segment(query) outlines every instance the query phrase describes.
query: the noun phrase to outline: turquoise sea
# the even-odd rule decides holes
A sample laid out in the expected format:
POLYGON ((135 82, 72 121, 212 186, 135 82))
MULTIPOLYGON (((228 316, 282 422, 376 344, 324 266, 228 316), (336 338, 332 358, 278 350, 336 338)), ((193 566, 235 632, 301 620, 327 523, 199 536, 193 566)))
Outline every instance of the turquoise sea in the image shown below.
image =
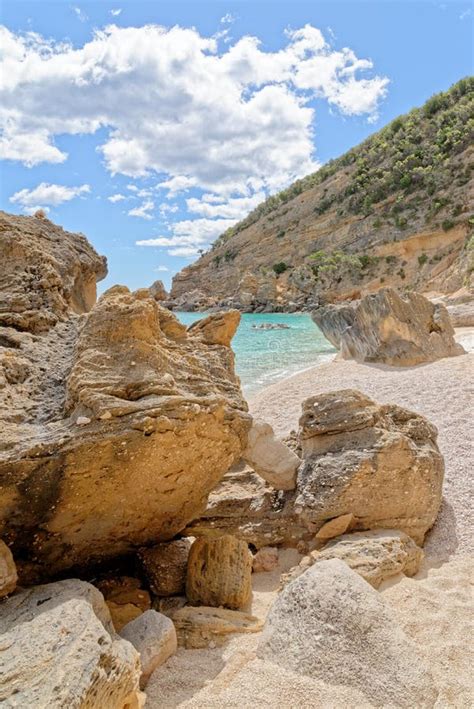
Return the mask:
MULTIPOLYGON (((238 330, 232 342, 232 346, 236 356, 236 370, 241 380, 244 393, 248 397, 265 387, 295 373, 329 360, 334 356, 336 350, 323 336, 308 314, 261 313, 263 314, 243 314, 238 330), (280 323, 288 325, 288 329, 256 329, 251 326, 263 323, 280 323)), ((205 313, 175 312, 177 316, 186 326, 207 315, 205 313)))

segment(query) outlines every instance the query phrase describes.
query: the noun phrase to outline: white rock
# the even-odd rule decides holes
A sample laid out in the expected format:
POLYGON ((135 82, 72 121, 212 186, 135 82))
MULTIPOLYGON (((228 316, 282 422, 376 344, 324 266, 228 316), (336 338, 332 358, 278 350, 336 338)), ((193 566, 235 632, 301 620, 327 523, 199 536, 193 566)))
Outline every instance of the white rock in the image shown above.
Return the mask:
POLYGON ((267 423, 255 420, 249 433, 247 447, 242 457, 260 476, 276 489, 281 490, 290 490, 295 488, 297 470, 301 462, 300 458, 283 443, 275 438, 272 427, 267 423))
POLYGON ((263 547, 257 551, 253 558, 253 572, 255 573, 272 571, 277 567, 279 562, 278 549, 275 547, 266 546, 268 547, 263 547))
POLYGON ((392 611, 383 601, 380 594, 342 561, 334 559, 315 564, 287 586, 277 598, 267 618, 258 650, 258 656, 284 668, 332 684, 343 685, 362 691, 375 706, 412 707, 422 708, 434 706, 437 695, 430 672, 424 666, 416 648, 399 626, 392 611))
POLYGON ((154 610, 148 610, 137 618, 126 624, 120 632, 121 637, 130 642, 140 654, 142 671, 139 687, 144 688, 154 670, 165 662, 177 649, 177 636, 173 622, 166 616, 154 610))
POLYGON ((85 416, 79 416, 78 418, 77 416, 76 423, 78 425, 86 425, 90 423, 91 421, 91 419, 85 416))

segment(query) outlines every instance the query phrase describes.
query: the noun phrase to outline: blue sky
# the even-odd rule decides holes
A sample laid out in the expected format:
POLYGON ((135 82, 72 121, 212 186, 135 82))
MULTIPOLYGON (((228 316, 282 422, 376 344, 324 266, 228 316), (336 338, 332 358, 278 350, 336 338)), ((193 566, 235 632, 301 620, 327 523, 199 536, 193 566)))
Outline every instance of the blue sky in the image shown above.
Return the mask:
POLYGON ((395 117, 472 72, 473 5, 469 2, 317 0, 311 2, 256 0, 242 2, 116 1, 87 2, 2 0, 2 78, 0 119, 2 134, 1 209, 26 214, 41 206, 51 219, 68 230, 84 232, 100 253, 107 255, 110 273, 102 287, 121 282, 133 288, 145 286, 160 277, 168 285, 174 272, 192 261, 214 238, 264 198, 356 144, 395 117))

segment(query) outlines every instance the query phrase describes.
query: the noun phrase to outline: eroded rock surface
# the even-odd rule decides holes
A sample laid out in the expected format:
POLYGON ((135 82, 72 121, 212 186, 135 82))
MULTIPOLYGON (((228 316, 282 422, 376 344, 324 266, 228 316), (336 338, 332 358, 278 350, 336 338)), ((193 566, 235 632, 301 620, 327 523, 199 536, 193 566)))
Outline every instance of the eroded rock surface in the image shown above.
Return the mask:
POLYGON ((200 607, 187 606, 175 612, 172 617, 177 633, 179 645, 189 649, 206 648, 212 644, 219 646, 226 642, 230 635, 238 633, 252 633, 259 632, 262 628, 262 622, 250 614, 234 610, 202 606, 200 607))
POLYGON ((208 494, 245 448, 250 420, 233 367, 233 355, 229 347, 208 333, 225 332, 225 341, 229 341, 238 323, 234 314, 208 318, 204 327, 189 331, 167 310, 159 305, 146 288, 133 293, 121 285, 108 290, 87 314, 78 315, 93 304, 90 283, 105 273, 104 263, 81 236, 67 234, 47 220, 22 217, 2 217, 2 264, 14 258, 15 269, 1 270, 0 385, 0 533, 14 553, 23 582, 48 577, 56 572, 123 554, 150 543, 171 539, 204 508, 208 494), (45 253, 44 262, 37 256, 42 249, 45 253))
POLYGON ((7 545, 0 539, 0 598, 6 596, 14 591, 16 587, 18 576, 15 563, 11 552, 7 545))
POLYGON ((282 442, 276 439, 272 428, 268 423, 254 420, 248 436, 248 443, 243 455, 244 460, 265 480, 276 490, 290 490, 295 488, 297 470, 301 462, 298 456, 282 442))
POLYGON ((192 542, 190 539, 184 538, 146 548, 140 550, 139 557, 150 586, 154 594, 160 597, 166 597, 183 593, 185 589, 188 558, 192 542))
POLYGON ((141 689, 145 687, 153 671, 167 660, 177 650, 177 637, 175 628, 171 620, 164 615, 153 610, 149 610, 123 627, 120 633, 121 637, 130 642, 140 654, 141 668, 142 672, 140 682, 141 689))
POLYGON ((327 305, 312 311, 312 317, 329 341, 340 349, 342 357, 360 362, 378 362, 394 366, 410 366, 433 361, 445 357, 463 354, 464 350, 454 339, 454 332, 448 312, 442 303, 433 303, 420 294, 411 291, 402 298, 394 289, 384 288, 373 294, 365 296, 355 307, 347 306, 327 305))
POLYGON ((430 673, 423 663, 415 646, 398 625, 395 615, 374 589, 340 560, 334 559, 316 564, 288 585, 280 594, 270 610, 259 645, 258 656, 286 669, 333 684, 352 687, 363 692, 375 706, 420 707, 433 707, 437 694, 430 673))

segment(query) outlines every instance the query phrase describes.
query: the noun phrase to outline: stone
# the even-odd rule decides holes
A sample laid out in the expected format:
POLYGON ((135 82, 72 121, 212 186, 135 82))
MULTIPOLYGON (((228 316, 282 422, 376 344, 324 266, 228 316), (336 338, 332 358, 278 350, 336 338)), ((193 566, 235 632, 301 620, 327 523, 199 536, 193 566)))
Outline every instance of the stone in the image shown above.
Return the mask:
POLYGON ((158 596, 167 596, 178 595, 184 592, 186 583, 186 574, 189 552, 192 543, 191 539, 184 538, 177 540, 160 544, 140 550, 138 556, 143 568, 152 592, 158 596))
POLYGON ((126 576, 109 576, 101 579, 95 583, 96 587, 101 591, 106 601, 111 601, 119 605, 130 603, 139 607, 143 612, 151 608, 151 601, 149 592, 141 587, 142 583, 140 579, 126 576))
POLYGON ((188 331, 208 345, 220 345, 226 347, 230 347, 230 343, 235 333, 240 322, 240 313, 236 310, 227 310, 229 311, 215 314, 194 322, 188 327, 188 331))
POLYGON ((293 581, 279 594, 267 617, 257 651, 257 656, 285 669, 332 684, 350 687, 363 692, 374 706, 421 707, 433 707, 438 695, 431 674, 424 665, 414 644, 401 629, 392 610, 385 604, 378 592, 340 560, 332 559, 314 565, 293 581))
POLYGON ((253 558, 252 568, 254 573, 265 572, 270 572, 274 570, 278 567, 279 560, 278 549, 275 547, 263 547, 257 551, 253 558))
POLYGON ((230 535, 225 535, 214 539, 196 539, 192 546, 189 554, 186 585, 186 595, 191 605, 203 605, 215 607, 224 606, 231 609, 240 609, 246 606, 251 599, 252 589, 251 583, 252 557, 247 544, 230 535))
POLYGON ((251 421, 234 369, 232 351, 227 345, 237 326, 237 316, 221 314, 207 318, 207 324, 189 331, 144 288, 132 293, 125 286, 113 286, 94 304, 96 278, 105 276, 105 264, 82 236, 69 234, 47 220, 0 215, 0 425, 0 535, 16 557, 21 584, 31 584, 57 576, 72 568, 82 571, 94 565, 176 537, 182 529, 205 509, 207 496, 245 449, 251 421), (2 269, 7 262, 13 281, 2 269), (5 366, 4 349, 10 353, 5 366))
POLYGON ((10 594, 15 590, 17 583, 18 577, 15 563, 11 552, 7 545, 0 539, 0 598, 1 598, 10 594))
POLYGON ((153 671, 167 660, 177 650, 177 637, 175 628, 172 621, 168 617, 153 610, 147 610, 138 618, 125 625, 120 632, 121 637, 130 642, 139 653, 142 672, 140 682, 141 690, 145 687, 153 671))
POLYGON ((301 462, 300 458, 283 443, 275 439, 272 427, 264 422, 254 420, 248 436, 247 447, 243 453, 244 460, 262 477, 277 490, 290 490, 295 488, 297 470, 301 462))
MULTIPOLYGON (((0 636, 0 647, 2 651, 2 671, 0 679, 0 695, 5 706, 31 707, 100 707, 106 709, 118 707, 139 709, 144 702, 139 690, 140 665, 139 656, 130 643, 110 636, 96 616, 91 605, 86 600, 78 598, 59 603, 47 609, 39 604, 29 619, 13 624, 9 630, 0 636)), ((2 615, 9 611, 3 607, 2 615)))
POLYGON ((299 469, 294 508, 308 528, 317 533, 326 522, 343 515, 353 514, 351 527, 355 532, 370 529, 398 529, 409 535, 419 545, 423 544, 424 537, 435 521, 441 502, 444 462, 436 443, 437 429, 422 416, 394 405, 380 405, 355 390, 341 390, 317 395, 303 401, 299 435, 304 463, 299 469))
POLYGON ((325 541, 341 535, 349 529, 354 520, 354 515, 351 513, 339 516, 325 523, 318 531, 316 535, 316 540, 325 541))
POLYGON ((340 559, 375 588, 378 588, 383 581, 399 574, 412 576, 417 573, 424 556, 423 550, 407 535, 397 530, 377 530, 342 535, 327 544, 320 550, 315 550, 301 560, 299 564, 282 577, 281 583, 282 587, 300 575, 315 563, 331 559, 340 559))
POLYGON ((433 303, 419 293, 409 292, 402 298, 394 289, 384 288, 375 293, 365 296, 355 307, 334 305, 327 305, 312 311, 312 317, 329 341, 340 349, 341 355, 344 359, 354 359, 359 362, 377 362, 395 366, 410 366, 433 361, 445 357, 463 354, 464 350, 454 339, 454 332, 448 312, 442 303, 433 303))
POLYGON ((316 562, 334 558, 342 560, 376 589, 382 582, 391 577, 401 573, 411 577, 417 573, 424 556, 423 550, 407 535, 397 530, 377 530, 375 531, 361 532, 343 535, 325 545, 322 550, 314 552, 316 562))
POLYGON ((157 279, 148 289, 152 297, 157 301, 166 301, 169 297, 167 292, 162 281, 157 279))
POLYGON ((190 649, 198 649, 213 646, 220 646, 226 642, 230 635, 238 633, 256 633, 262 629, 263 623, 257 618, 247 613, 239 611, 210 607, 197 607, 187 606, 173 613, 172 619, 176 629, 178 640, 178 645, 190 649))
POLYGON ((474 298, 469 301, 445 306, 448 312, 452 326, 456 328, 463 327, 470 327, 474 326, 474 298))

